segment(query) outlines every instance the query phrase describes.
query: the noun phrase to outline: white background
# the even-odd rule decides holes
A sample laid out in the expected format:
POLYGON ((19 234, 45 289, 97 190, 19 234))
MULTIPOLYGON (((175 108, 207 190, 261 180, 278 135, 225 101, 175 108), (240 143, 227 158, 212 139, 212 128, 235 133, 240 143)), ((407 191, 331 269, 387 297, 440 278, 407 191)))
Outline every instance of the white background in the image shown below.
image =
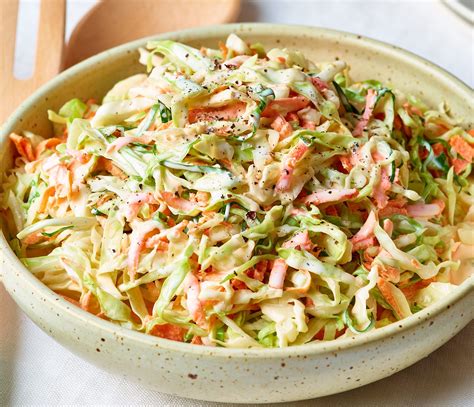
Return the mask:
MULTIPOLYGON (((47 336, 22 314, 0 285, 0 405, 149 405, 172 406, 217 406, 217 403, 206 403, 159 394, 99 370, 70 353, 47 336)), ((364 35, 398 45, 432 61, 454 74, 472 87, 474 66, 474 33, 472 25, 451 12, 446 6, 437 1, 360 1, 244 0, 239 21, 256 21, 301 24, 333 28, 364 35)), ((471 324, 439 350, 415 365, 391 377, 364 387, 343 394, 293 404, 299 406, 461 406, 474 405, 473 375, 474 371, 474 323, 471 324)), ((17 55, 15 70, 17 76, 24 77, 29 74, 34 53, 30 39, 35 30, 34 15, 38 0, 26 0, 21 9, 20 27, 17 37, 17 43, 23 51, 17 55)), ((67 30, 68 35, 82 15, 94 4, 94 0, 68 0, 67 30)))

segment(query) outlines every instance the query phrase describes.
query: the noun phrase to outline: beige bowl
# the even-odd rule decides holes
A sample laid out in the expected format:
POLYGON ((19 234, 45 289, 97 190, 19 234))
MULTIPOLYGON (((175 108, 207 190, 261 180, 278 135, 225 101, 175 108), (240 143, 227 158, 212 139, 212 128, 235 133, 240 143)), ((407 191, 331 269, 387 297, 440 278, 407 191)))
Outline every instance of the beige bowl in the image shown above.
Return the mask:
MULTIPOLYGON (((226 402, 280 402, 312 398, 348 390, 388 376, 424 358, 451 338, 474 318, 474 276, 467 280, 457 289, 434 305, 400 322, 356 337, 283 349, 244 350, 206 347, 170 341, 127 330, 89 314, 62 299, 37 280, 19 261, 0 234, 1 276, 8 291, 26 314, 42 329, 67 348, 100 367, 144 384, 159 391, 191 398, 226 402)), ((471 119, 473 110, 471 90, 456 78, 430 63, 403 50, 359 36, 323 29, 304 27, 262 24, 238 24, 197 29, 167 34, 158 37, 178 40, 197 46, 202 44, 214 46, 231 32, 236 32, 245 39, 262 42, 267 46, 296 47, 315 60, 332 60, 337 57, 349 62, 354 79, 375 78, 393 84, 401 90, 418 95, 435 106, 445 99, 456 114, 471 119)), ((34 94, 12 115, 0 132, 0 165, 7 169, 10 164, 7 136, 11 131, 31 130, 42 135, 50 135, 51 128, 45 111, 49 108, 56 109, 71 97, 100 98, 116 81, 144 69, 137 62, 137 48, 144 45, 147 40, 140 40, 116 48, 89 59, 61 74, 34 94)))

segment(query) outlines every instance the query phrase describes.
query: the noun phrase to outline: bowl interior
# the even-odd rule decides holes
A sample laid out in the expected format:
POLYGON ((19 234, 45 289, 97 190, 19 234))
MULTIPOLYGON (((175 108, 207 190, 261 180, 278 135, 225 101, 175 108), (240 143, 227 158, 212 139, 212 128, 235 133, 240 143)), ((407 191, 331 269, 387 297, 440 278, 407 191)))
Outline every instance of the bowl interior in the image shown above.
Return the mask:
MULTIPOLYGON (((203 28, 171 33, 154 37, 178 40, 197 47, 202 45, 214 47, 230 33, 235 32, 247 41, 263 43, 267 49, 274 47, 284 47, 298 49, 315 61, 345 60, 351 66, 351 75, 355 80, 376 79, 393 86, 408 94, 413 94, 420 97, 433 107, 444 101, 448 103, 453 113, 457 116, 472 120, 473 114, 472 91, 463 83, 444 71, 426 61, 398 48, 355 35, 317 28, 262 24, 234 24, 229 25, 203 28)), ((52 127, 47 118, 47 109, 57 110, 65 102, 74 97, 85 99, 94 98, 98 100, 119 80, 138 72, 144 72, 145 68, 138 63, 138 47, 146 45, 147 39, 142 39, 110 50, 89 59, 69 69, 44 86, 18 108, 0 130, 0 179, 11 165, 8 137, 9 132, 28 130, 46 137, 52 134, 52 127)), ((442 301, 446 303, 454 299, 455 295, 442 301)), ((472 123, 466 123, 467 127, 472 127, 472 123)), ((29 273, 23 268, 25 275, 29 273)))

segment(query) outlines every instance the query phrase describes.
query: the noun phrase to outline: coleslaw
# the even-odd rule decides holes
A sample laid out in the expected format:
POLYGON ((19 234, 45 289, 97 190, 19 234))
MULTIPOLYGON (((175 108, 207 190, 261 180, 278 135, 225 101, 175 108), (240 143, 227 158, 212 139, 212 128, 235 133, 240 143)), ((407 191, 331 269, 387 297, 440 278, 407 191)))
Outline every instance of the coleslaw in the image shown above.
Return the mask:
POLYGON ((314 63, 298 51, 276 48, 266 51, 262 44, 248 44, 233 33, 216 49, 197 49, 170 40, 152 41, 139 52, 147 71, 119 81, 101 101, 71 99, 58 112, 48 111, 55 133, 45 138, 30 132, 9 135, 16 155, 14 168, 4 177, 0 198, 2 227, 10 245, 27 268, 52 290, 88 312, 131 329, 173 340, 223 347, 284 347, 356 335, 381 327, 418 312, 452 290, 470 275, 474 254, 474 184, 469 178, 474 157, 474 131, 465 129, 444 103, 435 111, 418 99, 376 80, 352 82, 345 62, 314 63))

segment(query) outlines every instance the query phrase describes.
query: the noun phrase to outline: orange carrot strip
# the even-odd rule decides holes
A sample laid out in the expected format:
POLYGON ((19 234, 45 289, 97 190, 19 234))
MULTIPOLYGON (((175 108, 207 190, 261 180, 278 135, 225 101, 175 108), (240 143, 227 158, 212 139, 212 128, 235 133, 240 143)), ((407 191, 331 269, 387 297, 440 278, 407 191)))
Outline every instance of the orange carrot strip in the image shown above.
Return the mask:
POLYGON ((56 190, 54 186, 49 186, 51 187, 46 188, 41 199, 41 200, 38 211, 39 213, 43 213, 46 209, 49 198, 54 196, 56 190))
POLYGON ((30 140, 25 137, 19 135, 15 133, 11 133, 9 137, 14 144, 17 151, 20 155, 28 161, 35 161, 36 157, 32 146, 30 140))
POLYGON ((469 144, 463 137, 459 135, 454 135, 449 141, 449 143, 458 154, 462 156, 462 158, 469 162, 472 162, 474 157, 474 148, 471 146, 469 144))
POLYGON ((190 124, 200 121, 229 120, 235 120, 244 113, 246 108, 246 104, 242 102, 237 102, 225 106, 209 108, 209 107, 190 109, 188 113, 188 119, 190 124))
POLYGON ((52 149, 63 142, 61 139, 53 137, 48 139, 44 140, 37 145, 35 151, 36 158, 38 158, 42 153, 43 152, 48 149, 52 149))

